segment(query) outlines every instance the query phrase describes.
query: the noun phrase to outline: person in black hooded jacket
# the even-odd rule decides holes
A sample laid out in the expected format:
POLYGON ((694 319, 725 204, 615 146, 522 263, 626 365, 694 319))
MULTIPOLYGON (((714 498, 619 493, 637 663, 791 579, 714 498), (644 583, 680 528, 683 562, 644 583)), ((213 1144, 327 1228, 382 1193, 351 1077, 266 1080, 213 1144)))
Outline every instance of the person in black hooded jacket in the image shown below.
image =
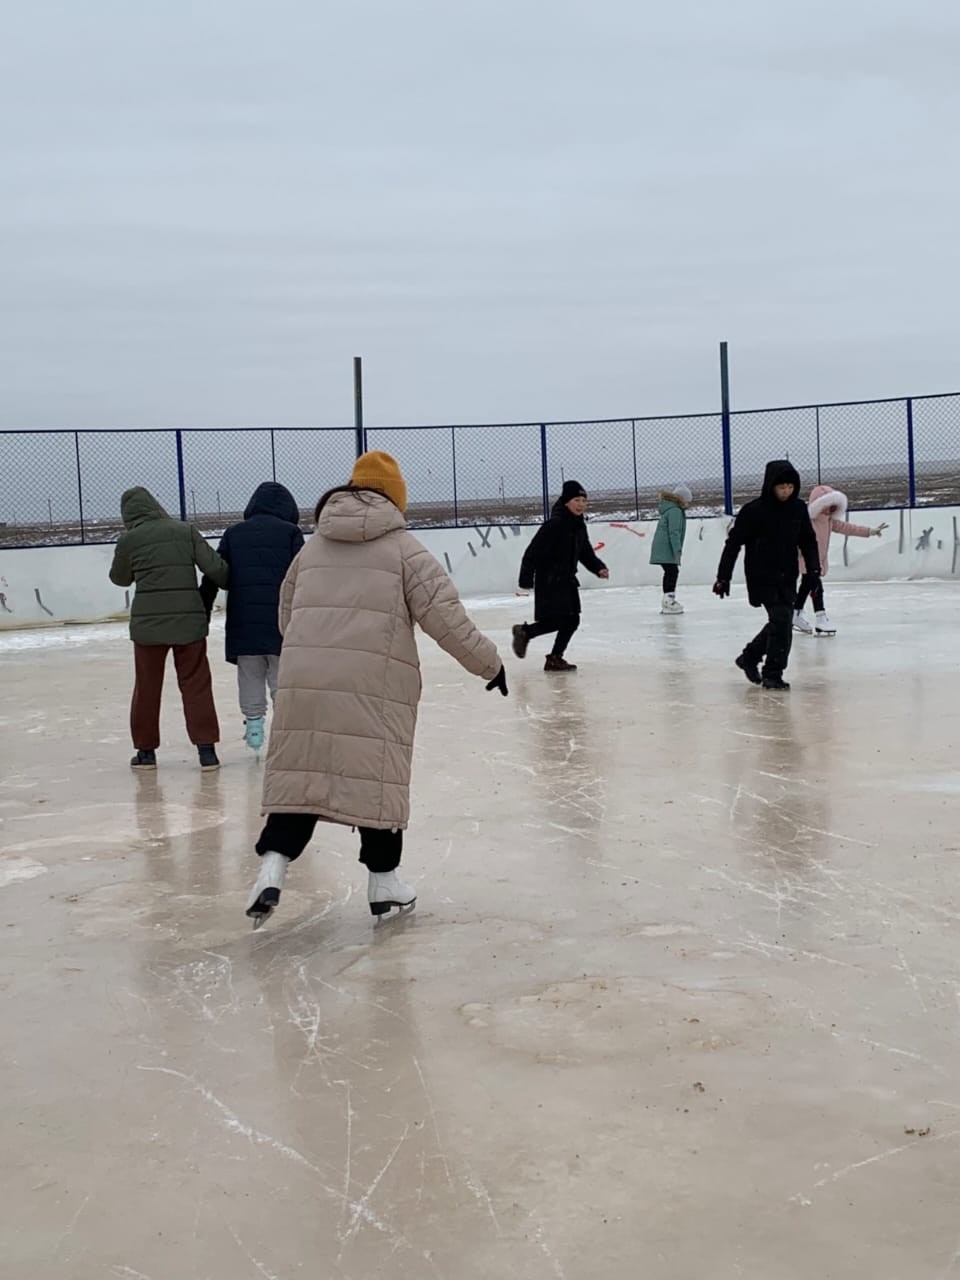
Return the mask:
MULTIPOLYGON (((268 691, 275 694, 282 641, 278 623, 280 588, 290 566, 305 543, 299 524, 299 510, 288 488, 276 482, 265 482, 256 489, 245 511, 243 521, 226 529, 217 551, 230 567, 230 582, 227 596, 225 644, 227 661, 237 665, 240 708, 245 720, 245 741, 258 754, 263 744, 268 691)), ((217 585, 205 577, 199 589, 209 613, 217 595, 217 585)))
POLYGON ((513 649, 518 658, 524 658, 530 639, 556 632, 554 645, 545 662, 546 671, 573 671, 577 668, 563 659, 566 648, 579 625, 581 609, 577 571, 579 563, 604 580, 609 577, 608 569, 595 553, 591 545, 584 517, 588 495, 577 481, 566 481, 549 519, 532 539, 522 559, 519 578, 520 590, 533 590, 535 597, 535 623, 513 626, 513 649))
POLYGON ((800 475, 789 461, 778 460, 767 463, 761 496, 743 506, 728 534, 713 590, 721 598, 729 595, 731 578, 741 547, 745 547, 745 574, 750 605, 766 609, 768 622, 735 661, 750 681, 773 690, 790 688, 783 678, 791 649, 793 612, 799 573, 798 549, 802 553, 808 570, 818 579, 820 570, 818 544, 806 505, 800 499, 800 475), (759 664, 765 659, 762 675, 759 664))

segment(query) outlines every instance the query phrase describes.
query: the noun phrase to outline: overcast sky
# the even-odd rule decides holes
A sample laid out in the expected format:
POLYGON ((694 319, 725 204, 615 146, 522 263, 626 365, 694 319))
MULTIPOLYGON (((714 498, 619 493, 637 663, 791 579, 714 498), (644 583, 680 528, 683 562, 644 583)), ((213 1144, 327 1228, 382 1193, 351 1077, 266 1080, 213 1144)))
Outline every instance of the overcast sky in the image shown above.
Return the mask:
POLYGON ((541 0, 189 0, 23 0, 7 7, 0 56, 0 425, 8 427, 343 423, 351 417, 351 356, 365 355, 367 422, 435 422, 594 417, 709 410, 717 403, 717 340, 730 340, 735 404, 743 406, 953 390, 960 388, 960 155, 960 6, 944 0, 726 0, 541 0))

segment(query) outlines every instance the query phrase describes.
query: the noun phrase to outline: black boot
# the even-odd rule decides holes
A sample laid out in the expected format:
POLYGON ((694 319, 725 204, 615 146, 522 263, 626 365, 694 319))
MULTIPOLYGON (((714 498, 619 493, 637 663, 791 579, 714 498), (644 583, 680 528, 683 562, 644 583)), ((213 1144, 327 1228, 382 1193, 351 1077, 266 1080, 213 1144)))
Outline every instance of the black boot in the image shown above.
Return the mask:
POLYGON ((544 670, 548 672, 570 672, 578 670, 576 665, 567 662, 564 658, 551 653, 546 657, 544 670))
POLYGON ((783 680, 782 676, 776 675, 764 675, 762 681, 762 685, 764 689, 769 690, 785 691, 790 689, 789 683, 783 680))
POLYGON ((220 768, 220 763, 214 745, 198 745, 198 754, 201 770, 206 771, 212 771, 220 768))
POLYGON ((529 643, 529 637, 525 624, 519 624, 512 627, 512 644, 513 652, 519 660, 525 657, 529 643))
POLYGON ((157 765, 155 751, 151 750, 138 750, 132 758, 130 762, 131 768, 146 771, 157 769, 157 765))
POLYGON ((747 679, 753 684, 760 685, 762 682, 758 663, 747 656, 744 652, 735 661, 736 666, 745 674, 747 679))

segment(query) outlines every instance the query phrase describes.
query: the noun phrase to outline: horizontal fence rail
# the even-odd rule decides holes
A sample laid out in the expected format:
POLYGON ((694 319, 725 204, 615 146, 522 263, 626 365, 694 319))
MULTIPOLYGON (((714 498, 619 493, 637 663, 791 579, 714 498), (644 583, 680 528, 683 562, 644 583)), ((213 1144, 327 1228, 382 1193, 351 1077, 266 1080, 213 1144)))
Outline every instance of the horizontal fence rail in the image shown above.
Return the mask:
MULTIPOLYGON (((566 480, 576 480, 588 490, 592 515, 627 521, 655 516, 659 492, 681 482, 691 487, 698 515, 721 514, 756 495, 767 459, 788 456, 801 473, 805 489, 824 482, 847 493, 852 508, 917 507, 960 504, 960 394, 739 411, 708 414, 542 423, 367 427, 365 447, 390 452, 400 461, 409 492, 408 522, 413 528, 536 523, 544 518, 566 480)), ((311 528, 316 501, 327 489, 347 481, 357 449, 357 432, 354 427, 5 431, 0 436, 0 548, 110 543, 123 531, 119 511, 121 492, 138 484, 150 489, 170 513, 195 523, 211 537, 241 518, 254 489, 266 479, 286 484, 300 506, 303 526, 311 528)))

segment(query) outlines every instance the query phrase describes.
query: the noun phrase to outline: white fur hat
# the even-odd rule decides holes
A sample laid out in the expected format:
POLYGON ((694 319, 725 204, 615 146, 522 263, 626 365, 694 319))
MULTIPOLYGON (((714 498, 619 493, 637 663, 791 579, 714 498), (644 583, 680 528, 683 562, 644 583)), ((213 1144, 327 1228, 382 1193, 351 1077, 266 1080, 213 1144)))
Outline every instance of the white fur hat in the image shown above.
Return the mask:
POLYGON ((693 500, 693 495, 691 489, 686 484, 678 484, 671 487, 671 492, 677 497, 681 499, 686 506, 690 506, 693 500))

